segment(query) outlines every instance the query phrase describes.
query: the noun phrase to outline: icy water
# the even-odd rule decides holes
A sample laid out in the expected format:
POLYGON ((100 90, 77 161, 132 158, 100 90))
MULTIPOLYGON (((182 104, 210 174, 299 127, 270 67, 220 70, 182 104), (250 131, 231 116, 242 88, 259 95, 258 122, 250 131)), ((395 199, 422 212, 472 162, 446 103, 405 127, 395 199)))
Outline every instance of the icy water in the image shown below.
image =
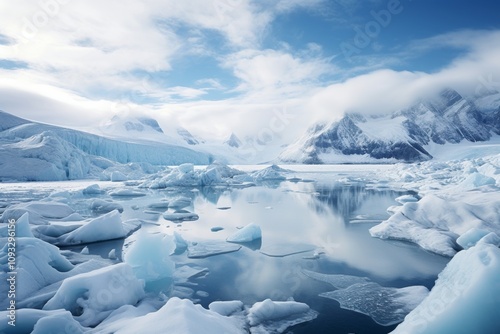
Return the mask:
MULTIPOLYGON (((449 259, 428 253, 411 244, 376 239, 370 236, 368 229, 388 217, 387 208, 398 204, 394 199, 409 192, 391 189, 383 184, 373 184, 357 181, 356 175, 322 172, 318 174, 303 172, 300 178, 315 180, 315 182, 273 182, 260 186, 241 189, 227 188, 212 188, 196 189, 176 188, 148 191, 148 196, 113 198, 124 207, 123 219, 138 218, 148 222, 141 228, 152 233, 181 234, 188 242, 200 245, 217 242, 225 243, 225 239, 247 224, 254 223, 262 228, 262 241, 243 245, 239 251, 201 258, 189 258, 187 252, 172 257, 178 267, 186 265, 208 269, 208 273, 188 282, 171 287, 165 286, 165 291, 197 300, 205 307, 214 300, 241 300, 247 305, 269 298, 276 300, 294 300, 306 303, 320 314, 315 320, 289 329, 289 333, 389 333, 395 326, 379 326, 369 316, 340 308, 338 302, 318 295, 335 289, 329 284, 304 276, 304 270, 328 274, 344 274, 368 278, 384 287, 404 287, 414 285, 424 285, 431 289, 437 276, 449 259), (197 221, 174 222, 166 220, 148 205, 182 196, 192 199, 192 204, 186 209, 200 215, 197 221)), ((111 249, 116 249, 118 258, 122 256, 120 250, 127 247, 137 237, 137 233, 126 239, 88 245, 90 253, 106 257, 111 249)), ((3 195, 21 201, 29 200, 29 189, 10 185, 3 195)), ((83 216, 92 216, 87 199, 73 200, 71 204, 83 216)), ((37 185, 33 198, 40 199, 55 188, 50 183, 37 185)), ((69 183, 61 188, 81 188, 81 184, 69 183)), ((109 183, 101 183, 101 188, 122 186, 109 183)), ((70 248, 78 252, 84 247, 70 248)))
POLYGON ((194 210, 201 216, 197 222, 186 222, 179 226, 162 227, 167 229, 174 228, 190 241, 224 240, 240 227, 253 222, 262 228, 262 244, 253 244, 243 248, 238 252, 200 259, 189 259, 184 255, 178 257, 175 262, 183 262, 209 268, 210 274, 198 281, 199 285, 193 289, 208 292, 209 297, 197 297, 205 307, 213 300, 241 300, 248 305, 264 299, 285 300, 291 298, 306 303, 320 314, 316 320, 292 329, 292 333, 387 333, 396 326, 380 326, 366 315, 341 309, 336 301, 317 296, 321 293, 334 290, 329 284, 316 281, 304 275, 304 270, 330 274, 343 274, 367 277, 383 286, 392 287, 403 287, 413 285, 424 285, 431 289, 438 274, 449 260, 426 252, 415 246, 404 243, 379 240, 371 237, 367 229, 389 216, 385 208, 397 204, 394 199, 406 193, 387 189, 369 189, 361 183, 295 183, 285 182, 278 185, 220 192, 212 191, 195 194, 194 210), (211 233, 211 227, 223 227, 221 231, 211 233))

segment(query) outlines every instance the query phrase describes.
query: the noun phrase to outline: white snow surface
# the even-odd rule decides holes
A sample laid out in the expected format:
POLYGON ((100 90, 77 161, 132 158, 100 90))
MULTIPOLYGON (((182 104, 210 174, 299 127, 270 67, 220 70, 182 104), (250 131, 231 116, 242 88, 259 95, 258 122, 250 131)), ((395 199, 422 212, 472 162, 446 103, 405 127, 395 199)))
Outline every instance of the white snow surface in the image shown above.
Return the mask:
POLYGON ((498 191, 479 190, 467 192, 448 194, 429 194, 423 197, 420 201, 405 203, 402 208, 387 220, 369 230, 374 237, 396 239, 410 241, 418 244, 425 249, 446 256, 453 256, 459 248, 456 242, 457 238, 473 228, 481 229, 500 234, 500 195, 498 191))
POLYGON ((43 308, 45 310, 51 310, 64 309, 70 311, 77 321, 84 326, 94 326, 98 324, 103 320, 114 310, 126 304, 134 305, 144 297, 143 282, 137 279, 129 265, 125 263, 121 263, 93 271, 73 276, 64 280, 54 296, 47 302, 43 308))
POLYGON ((500 326, 500 320, 498 316, 498 311, 500 307, 500 286, 499 282, 500 272, 500 249, 496 245, 482 244, 460 252, 453 258, 439 275, 439 277, 427 298, 408 315, 405 319, 392 333, 432 334, 451 333, 473 333, 496 334, 500 326))

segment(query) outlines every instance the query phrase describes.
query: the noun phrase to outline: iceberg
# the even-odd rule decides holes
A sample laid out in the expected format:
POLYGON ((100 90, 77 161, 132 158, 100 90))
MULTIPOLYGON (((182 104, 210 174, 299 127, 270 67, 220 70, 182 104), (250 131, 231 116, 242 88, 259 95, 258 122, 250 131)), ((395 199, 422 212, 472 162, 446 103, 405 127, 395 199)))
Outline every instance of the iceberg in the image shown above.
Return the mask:
MULTIPOLYGON (((20 237, 16 239, 16 258, 17 284, 16 298, 18 302, 22 301, 41 289, 56 282, 63 280, 71 274, 70 272, 74 267, 65 257, 61 255, 58 248, 48 243, 36 238, 30 237, 20 237)), ((7 273, 11 271, 8 267, 8 248, 7 239, 1 239, 3 246, 0 252, 0 278, 4 283, 7 278, 7 273)), ((7 284, 0 284, 0 292, 3 296, 7 296, 8 288, 7 284)), ((0 302, 0 307, 4 310, 9 299, 3 298, 0 302)))
POLYGON ((269 299, 263 300, 265 301, 255 303, 248 311, 247 320, 251 327, 250 332, 253 333, 281 333, 285 332, 287 328, 305 322, 310 321, 316 318, 318 314, 316 311, 310 309, 310 307, 306 304, 293 301, 273 301, 269 299))
POLYGON ((155 333, 169 333, 174 334, 197 333, 212 334, 229 333, 233 334, 246 333, 244 323, 239 318, 227 317, 213 311, 208 310, 199 305, 195 305, 189 300, 173 297, 159 310, 140 317, 135 318, 130 321, 123 322, 122 327, 113 332, 117 334, 134 334, 143 332, 146 328, 148 332, 155 333))
POLYGON ((121 213, 124 209, 122 205, 118 203, 111 201, 99 199, 95 199, 90 203, 90 208, 93 212, 102 214, 103 213, 107 213, 116 210, 120 212, 121 213))
POLYGON ((238 312, 239 312, 243 311, 244 307, 244 306, 243 302, 236 300, 232 301, 216 301, 209 304, 209 310, 213 311, 221 315, 225 316, 229 316, 238 312))
POLYGON ((250 223, 232 235, 227 238, 228 243, 229 242, 238 243, 245 243, 254 241, 262 238, 262 234, 261 229, 260 227, 252 223, 250 223))
POLYGON ((177 210, 173 212, 167 212, 163 214, 163 219, 175 222, 190 221, 194 221, 199 219, 199 218, 198 214, 190 212, 186 210, 177 210))
POLYGON ((457 238, 473 228, 480 229, 500 234, 500 194, 496 191, 485 191, 477 190, 475 191, 460 192, 445 194, 427 194, 419 202, 409 202, 404 204, 401 210, 392 215, 389 219, 370 229, 370 235, 384 239, 398 239, 413 242, 425 249, 446 256, 453 256, 460 248, 456 243, 457 238))
POLYGON ((124 222, 121 221, 120 213, 116 210, 115 210, 84 223, 83 225, 69 232, 58 237, 53 243, 59 245, 70 245, 90 243, 101 241, 124 238, 140 228, 140 222, 136 220, 131 220, 124 222))
POLYGON ((427 334, 456 333, 479 333, 492 334, 497 333, 500 326, 500 320, 498 316, 498 311, 500 307, 500 286, 499 282, 500 272, 500 250, 496 245, 478 244, 455 255, 440 274, 434 286, 428 296, 413 311, 408 314, 404 320, 392 333, 397 334, 409 333, 416 334, 423 333, 427 334))
POLYGON ((33 225, 43 225, 48 224, 48 221, 52 219, 63 219, 69 217, 76 212, 66 204, 58 202, 48 201, 45 202, 41 201, 33 201, 26 203, 21 203, 8 207, 4 212, 0 218, 0 223, 6 223, 11 219, 17 220, 28 211, 29 215, 29 223, 33 225))
POLYGON ((118 264, 70 277, 64 280, 54 296, 47 302, 43 308, 45 310, 52 310, 63 309, 68 310, 81 325, 86 326, 94 326, 98 324, 110 314, 114 310, 126 304, 134 305, 144 297, 143 283, 136 278, 131 267, 125 263, 118 264))
POLYGON ((164 288, 167 288, 174 274, 175 266, 174 262, 170 259, 170 255, 175 249, 175 242, 171 236, 163 234, 151 234, 143 230, 137 237, 137 238, 128 248, 124 249, 123 256, 124 262, 131 266, 136 277, 146 282, 146 290, 154 290, 157 284, 164 284, 164 288))

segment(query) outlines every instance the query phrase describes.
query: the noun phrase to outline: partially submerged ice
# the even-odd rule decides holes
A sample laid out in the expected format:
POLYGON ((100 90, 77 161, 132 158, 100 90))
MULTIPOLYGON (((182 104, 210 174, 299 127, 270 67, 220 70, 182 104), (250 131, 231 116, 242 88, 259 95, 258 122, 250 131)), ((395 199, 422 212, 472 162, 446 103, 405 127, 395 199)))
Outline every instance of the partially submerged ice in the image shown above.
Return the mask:
POLYGON ((412 286, 401 288, 383 287, 376 283, 372 282, 366 283, 357 283, 346 288, 338 290, 322 293, 318 296, 337 300, 342 308, 368 315, 376 322, 381 325, 386 326, 396 324, 402 321, 407 314, 411 311, 427 296, 429 292, 427 288, 423 286, 412 286))
POLYGON ((498 333, 500 326, 499 310, 500 306, 500 249, 494 245, 479 242, 476 246, 460 252, 452 258, 444 270, 440 273, 435 285, 426 299, 411 312, 405 319, 392 333, 403 334, 410 333, 414 334, 469 333, 476 333, 493 334, 498 333))
POLYGON ((425 249, 446 256, 453 256, 460 248, 456 242, 457 238, 473 228, 480 229, 500 234, 500 194, 495 191, 470 191, 465 193, 443 194, 428 194, 419 201, 405 203, 401 210, 397 212, 387 220, 378 225, 371 228, 370 232, 372 236, 387 239, 397 239, 413 242, 425 249))

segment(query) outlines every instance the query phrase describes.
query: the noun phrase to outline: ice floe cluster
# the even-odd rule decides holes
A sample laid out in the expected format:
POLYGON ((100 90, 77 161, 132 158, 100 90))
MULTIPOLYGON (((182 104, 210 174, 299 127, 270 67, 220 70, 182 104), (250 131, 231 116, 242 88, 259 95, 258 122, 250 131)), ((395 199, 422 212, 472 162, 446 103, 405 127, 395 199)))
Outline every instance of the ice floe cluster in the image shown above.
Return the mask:
MULTIPOLYGON (((122 186, 116 185, 107 189, 95 184, 74 191, 57 191, 39 200, 26 202, 18 201, 2 204, 0 222, 0 241, 3 246, 0 250, 0 279, 5 282, 14 268, 16 272, 16 327, 4 321, 0 322, 0 333, 50 333, 55 331, 65 333, 198 333, 281 333, 291 326, 314 319, 318 314, 307 305, 292 300, 284 301, 264 300, 251 305, 235 300, 213 302, 205 308, 198 304, 198 298, 207 298, 208 292, 191 289, 197 285, 192 280, 207 276, 209 269, 175 262, 171 256, 185 253, 188 258, 201 258, 237 251, 246 243, 262 239, 262 231, 258 225, 250 224, 236 231, 224 241, 189 242, 176 231, 171 235, 158 232, 153 233, 141 227, 152 223, 137 219, 122 219, 125 209, 139 210, 139 206, 129 204, 127 200, 144 198, 153 189, 171 187, 246 186, 269 180, 286 180, 285 171, 274 165, 257 173, 245 173, 217 163, 202 169, 195 169, 192 163, 166 169, 146 177, 144 173, 133 174, 133 169, 111 167, 103 180, 124 182, 122 186), (88 251, 95 243, 116 239, 126 240, 123 249, 112 249, 102 257, 88 251), (8 243, 10 225, 15 220, 16 261, 15 268, 10 267, 8 243), (71 247, 64 250, 59 247, 71 247)), ((142 205, 145 213, 161 215, 164 220, 176 223, 198 219, 198 215, 192 211, 192 198, 176 191, 173 196, 142 205)), ((5 320, 11 315, 8 310, 9 299, 2 299, 0 317, 5 320)), ((8 295, 8 287, 2 283, 0 291, 3 297, 8 295)))
POLYGON ((463 247, 457 240, 469 231, 479 230, 500 234, 500 187, 500 155, 495 155, 474 159, 465 159, 460 161, 436 162, 431 161, 418 164, 404 165, 397 165, 384 176, 405 189, 417 191, 420 200, 401 201, 402 205, 389 208, 392 214, 389 219, 372 228, 370 232, 374 237, 404 240, 413 242, 425 249, 446 256, 452 256, 463 247))

